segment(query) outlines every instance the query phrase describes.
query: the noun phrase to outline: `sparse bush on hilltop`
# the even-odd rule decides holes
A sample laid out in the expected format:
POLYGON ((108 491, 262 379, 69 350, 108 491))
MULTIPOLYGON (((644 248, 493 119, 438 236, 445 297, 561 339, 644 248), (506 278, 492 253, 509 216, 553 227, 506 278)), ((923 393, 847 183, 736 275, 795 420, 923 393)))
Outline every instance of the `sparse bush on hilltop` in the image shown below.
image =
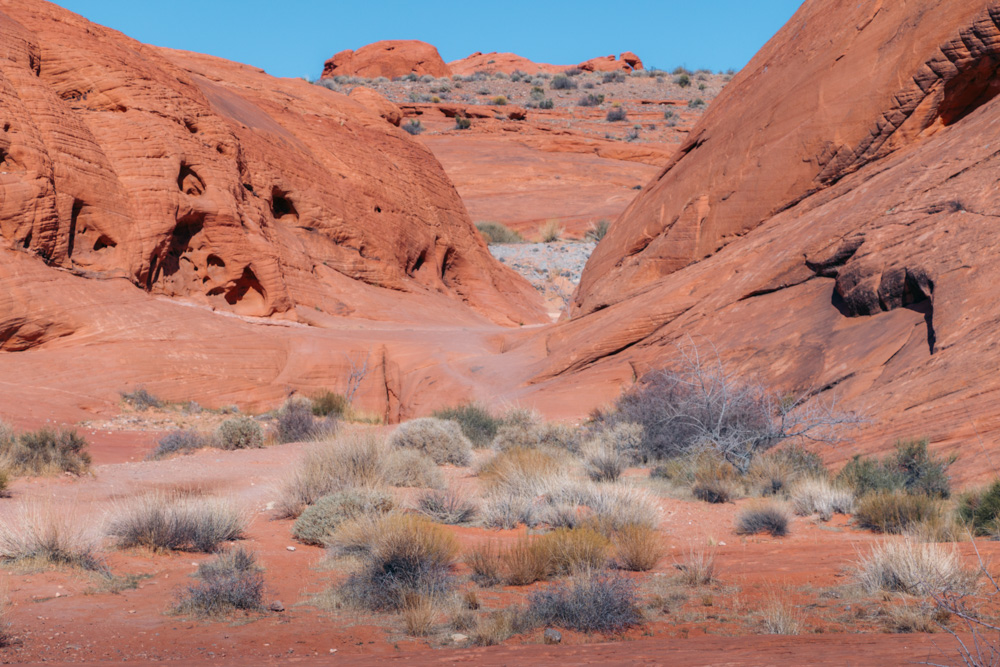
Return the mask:
POLYGON ((607 111, 606 120, 609 122, 619 122, 626 121, 628 118, 626 110, 619 105, 616 105, 607 111))
POLYGON ((575 89, 579 86, 576 82, 564 74, 555 75, 550 82, 550 88, 557 90, 566 90, 575 89))
POLYGON ((148 392, 144 387, 139 387, 130 392, 121 392, 120 395, 123 401, 135 409, 140 411, 144 411, 151 408, 159 408, 163 406, 163 402, 157 397, 148 392))
POLYGON ((81 475, 89 471, 91 460, 86 440, 74 430, 63 429, 58 431, 46 428, 17 434, 7 426, 0 436, 0 469, 16 475, 51 475, 65 473, 81 475))
POLYGON ((600 95, 589 93, 582 97, 578 102, 578 106, 585 107, 597 107, 604 103, 605 99, 605 95, 600 95))
POLYGON ((694 109, 700 109, 706 106, 705 101, 701 98, 694 98, 688 102, 688 107, 694 109))
POLYGON ((682 73, 674 79, 674 84, 682 88, 688 88, 691 84, 691 79, 688 73, 682 73))
POLYGON ((394 447, 415 449, 425 452, 439 465, 448 464, 463 466, 471 462, 471 443, 464 435, 458 423, 452 421, 433 418, 422 418, 406 422, 398 426, 390 437, 390 445, 394 447))
POLYGON ((260 448, 264 446, 264 437, 262 428, 254 419, 247 417, 236 417, 222 422, 216 430, 215 445, 221 449, 230 450, 260 448))
POLYGON ((616 71, 612 72, 608 72, 603 74, 602 79, 602 83, 620 83, 625 82, 626 78, 624 73, 620 71, 616 71))
POLYGON ((545 110, 550 110, 554 108, 554 100, 547 98, 538 102, 538 108, 545 110))

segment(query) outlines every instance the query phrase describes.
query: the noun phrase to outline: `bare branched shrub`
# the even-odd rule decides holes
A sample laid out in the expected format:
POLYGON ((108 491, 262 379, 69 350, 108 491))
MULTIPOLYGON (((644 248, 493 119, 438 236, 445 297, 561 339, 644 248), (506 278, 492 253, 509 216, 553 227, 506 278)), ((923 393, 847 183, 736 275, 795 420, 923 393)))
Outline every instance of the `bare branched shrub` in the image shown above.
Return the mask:
POLYGON ((399 425, 390 438, 390 444, 395 447, 416 449, 427 454, 439 465, 449 464, 464 466, 471 462, 471 443, 462 432, 460 425, 454 421, 431 418, 423 418, 410 421, 399 425))
POLYGON ((752 506, 742 510, 736 516, 736 534, 749 535, 767 533, 774 537, 782 537, 788 534, 789 514, 784 507, 775 503, 765 503, 752 506))
POLYGON ((809 516, 817 513, 824 522, 830 520, 834 514, 852 514, 854 507, 854 496, 852 491, 848 488, 835 485, 826 479, 818 478, 808 478, 799 482, 792 488, 790 493, 792 508, 795 514, 802 516, 809 516))
POLYGON ((215 617, 225 615, 235 611, 259 611, 263 610, 264 580, 256 561, 256 555, 238 546, 217 556, 214 560, 199 566, 197 576, 200 581, 188 587, 178 601, 175 612, 182 614, 192 613, 201 616, 215 617))
POLYGON ((86 524, 73 515, 57 508, 36 503, 27 503, 19 506, 13 515, 0 521, 0 560, 41 567, 54 566, 74 567, 94 571, 104 570, 104 565, 98 554, 98 539, 86 524))
POLYGON ((621 633, 642 623, 642 613, 638 605, 637 587, 632 580, 618 574, 599 571, 594 571, 574 578, 567 587, 549 588, 531 595, 528 612, 537 622, 555 625, 583 632, 621 633))
POLYGON ((242 538, 250 520, 249 513, 232 499, 196 497, 150 493, 120 504, 111 511, 106 532, 114 540, 117 547, 123 549, 141 547, 157 550, 175 550, 213 552, 224 542, 242 538))
POLYGON ((435 522, 454 525, 470 522, 475 516, 477 511, 476 505, 459 492, 450 491, 433 491, 423 494, 417 502, 417 508, 435 522))
POLYGON ((403 449, 390 450, 386 460, 385 480, 388 485, 402 487, 440 489, 445 487, 444 476, 431 457, 419 450, 403 449))
POLYGON ((362 516, 377 517, 395 509, 395 503, 391 495, 379 490, 366 488, 349 488, 318 499, 316 503, 306 508, 298 518, 293 526, 292 533, 295 538, 307 544, 323 545, 342 523, 362 516))
POLYGON ((378 487, 385 483, 388 463, 389 450, 383 437, 371 431, 346 433, 334 440, 316 445, 307 451, 301 463, 293 474, 284 482, 277 508, 279 515, 285 518, 295 518, 307 507, 320 498, 348 487, 378 487))
POLYGON ((282 443, 303 442, 312 440, 318 431, 314 418, 313 404, 307 399, 300 398, 287 400, 277 414, 277 433, 278 441, 282 443))
POLYGON ((720 455, 742 474, 746 473, 755 457, 783 442, 819 441, 838 442, 845 429, 862 421, 857 415, 839 411, 835 402, 825 402, 806 393, 793 396, 777 396, 756 376, 738 377, 716 357, 705 358, 694 345, 679 349, 681 360, 676 366, 647 374, 637 386, 623 394, 612 413, 602 416, 603 421, 613 423, 624 421, 640 424, 644 428, 643 454, 646 461, 663 460, 700 451, 711 451, 720 455))

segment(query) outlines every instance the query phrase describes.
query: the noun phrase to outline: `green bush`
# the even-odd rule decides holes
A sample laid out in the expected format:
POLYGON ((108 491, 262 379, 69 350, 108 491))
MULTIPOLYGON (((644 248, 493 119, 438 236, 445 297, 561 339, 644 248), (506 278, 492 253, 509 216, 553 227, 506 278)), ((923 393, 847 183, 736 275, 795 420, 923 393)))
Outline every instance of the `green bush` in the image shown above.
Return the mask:
POLYGON ((461 117, 456 117, 455 129, 460 130, 467 130, 471 128, 471 120, 467 118, 461 117))
POLYGON ((349 407, 346 398, 342 395, 328 390, 324 390, 311 398, 313 414, 318 417, 326 417, 330 416, 343 417, 349 407))
POLYGON ((875 491, 903 490, 910 493, 945 498, 950 496, 950 484, 947 470, 957 458, 942 459, 934 457, 928 453, 928 440, 897 441, 895 453, 880 461, 856 455, 841 471, 836 479, 854 490, 859 497, 875 491))
POLYGON ((231 450, 257 448, 263 447, 264 442, 263 431, 259 424, 250 417, 236 417, 222 422, 216 431, 216 444, 220 449, 231 450))
POLYGON ((456 422, 432 418, 422 418, 400 424, 390 437, 390 443, 393 447, 417 449, 429 455, 437 465, 451 464, 461 466, 469 465, 471 458, 471 443, 464 435, 460 427, 456 422))
POLYGON ((690 76, 686 73, 682 73, 674 79, 674 83, 680 87, 683 88, 689 87, 691 85, 691 81, 690 76))
POLYGON ((464 404, 435 411, 432 416, 438 419, 450 420, 458 423, 464 435, 477 447, 486 447, 490 445, 496 435, 498 428, 502 425, 503 420, 492 415, 489 410, 479 404, 471 403, 464 404))
POLYGON ((481 222, 476 224, 477 229, 488 245, 524 243, 526 241, 521 234, 498 222, 481 222))
POLYGON ((396 507, 391 495, 379 490, 358 488, 352 488, 320 498, 315 504, 306 508, 293 525, 292 534, 298 540, 306 544, 323 545, 327 539, 343 522, 363 516, 377 516, 385 514, 396 507))
POLYGON ((942 512, 941 501, 926 495, 913 494, 898 490, 878 490, 863 496, 856 504, 854 517, 859 526, 882 533, 897 534, 903 533, 920 525, 940 518, 942 512))
POLYGON ((963 521, 971 526, 974 533, 980 536, 995 535, 1000 529, 1000 479, 987 488, 973 491, 962 494, 958 501, 958 510, 959 516, 963 521))
POLYGON ((45 475, 67 473, 78 475, 86 473, 89 469, 91 461, 86 440, 77 434, 75 430, 55 430, 44 428, 37 431, 30 431, 15 435, 9 431, 0 440, 0 467, 16 475, 45 475))

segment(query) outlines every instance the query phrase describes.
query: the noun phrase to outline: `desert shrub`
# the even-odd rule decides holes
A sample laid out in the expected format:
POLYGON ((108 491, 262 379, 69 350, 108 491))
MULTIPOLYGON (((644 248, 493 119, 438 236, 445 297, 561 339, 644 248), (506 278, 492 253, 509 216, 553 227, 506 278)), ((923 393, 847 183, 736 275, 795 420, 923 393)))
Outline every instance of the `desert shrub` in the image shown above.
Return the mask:
POLYGON ((407 132, 412 135, 418 135, 422 133, 425 129, 421 121, 416 119, 412 119, 405 123, 401 126, 403 130, 407 132))
POLYGON ((438 419, 454 421, 459 424, 464 435, 477 447, 485 447, 490 445, 503 421, 502 419, 496 417, 485 407, 475 403, 467 403, 443 409, 434 412, 432 416, 438 419))
MULTIPOLYGON (((688 102, 688 107, 694 109, 698 109, 703 108, 706 104, 704 100, 700 98, 694 98, 688 102)), ((700 89, 704 90, 704 86, 700 89)))
POLYGON ((590 227, 585 234, 585 239, 594 242, 599 242, 606 236, 610 226, 610 221, 606 220, 599 220, 590 227))
POLYGON ((562 238, 563 230, 556 220, 550 220, 543 224, 539 231, 541 240, 545 243, 551 243, 559 241, 562 238))
POLYGON ((261 448, 264 444, 264 437, 262 428, 254 419, 247 417, 237 417, 223 421, 216 430, 215 445, 221 449, 230 450, 261 448))
POLYGON ((641 572, 653 570, 662 558, 665 552, 659 532, 647 525, 637 524, 627 524, 611 534, 615 564, 621 569, 630 571, 641 572))
POLYGON ((691 492, 698 499, 708 503, 719 504, 730 502, 740 495, 740 481, 738 472, 731 464, 713 455, 707 453, 694 458, 691 474, 691 492))
POLYGON ((747 471, 747 481, 762 495, 772 495, 787 494, 792 484, 799 480, 807 478, 822 479, 830 475, 818 455, 796 444, 771 450, 754 458, 747 471))
POLYGON ((942 510, 940 500, 923 495, 917 495, 898 490, 892 491, 881 490, 873 492, 861 497, 856 504, 854 516, 858 526, 883 533, 900 534, 925 522, 934 520, 940 516, 942 510))
POLYGON ((0 467, 16 475, 42 475, 66 473, 81 475, 89 470, 91 461, 86 440, 74 430, 54 430, 43 428, 39 430, 25 432, 15 435, 9 432, 6 438, 0 440, 0 467))
POLYGON ((199 566, 197 576, 200 581, 189 586, 179 599, 175 611, 179 613, 192 613, 202 616, 220 616, 236 611, 259 611, 263 609, 264 588, 264 580, 256 561, 256 555, 240 547, 236 547, 199 566))
POLYGON ((316 432, 316 427, 313 415, 313 408, 310 401, 299 399, 289 399, 277 413, 277 435, 279 442, 286 443, 307 441, 312 439, 316 432))
POLYGON ((538 108, 545 110, 550 110, 554 108, 554 100, 547 98, 539 101, 538 104, 538 108))
POLYGON ((549 561, 548 570, 554 574, 571 574, 592 569, 605 567, 608 562, 611 543, 604 535, 590 527, 582 526, 574 528, 559 528, 538 538, 539 548, 546 553, 549 561))
POLYGON ((390 452, 386 460, 385 471, 385 482, 390 486, 439 489, 444 487, 445 483, 444 477, 434 461, 425 453, 419 450, 397 449, 390 452))
POLYGON ((604 103, 605 99, 605 95, 598 95, 593 93, 589 93, 582 96, 576 105, 583 107, 597 107, 604 103))
POLYGON ((505 529, 512 529, 522 524, 532 528, 542 522, 542 511, 532 497, 505 489, 497 489, 488 492, 483 498, 480 510, 481 520, 486 527, 505 529))
POLYGON ((161 437, 155 450, 146 457, 150 460, 157 460, 179 452, 187 454, 210 445, 210 441, 200 433, 193 430, 180 429, 171 432, 161 437))
POLYGON ((641 426, 625 422, 595 431, 591 437, 579 448, 587 463, 587 471, 593 481, 615 481, 627 465, 641 462, 642 457, 641 450, 643 435, 641 426))
POLYGON ((707 450, 725 459, 741 473, 745 473, 755 457, 785 441, 800 438, 834 443, 845 428, 861 421, 855 415, 836 411, 832 405, 816 403, 807 404, 804 398, 778 397, 755 378, 739 379, 731 375, 721 362, 711 363, 700 356, 697 349, 682 350, 683 360, 676 366, 649 373, 634 387, 619 398, 612 412, 597 416, 604 423, 632 422, 642 425, 644 434, 642 450, 646 461, 663 460, 707 450))
POLYGON ((350 488, 321 498, 305 509, 295 522, 292 529, 292 535, 298 540, 307 544, 324 545, 327 540, 342 523, 362 516, 377 517, 393 510, 395 506, 392 496, 380 490, 361 488, 350 488))
POLYGON ((328 390, 324 390, 311 397, 311 405, 313 414, 318 417, 342 417, 348 412, 349 404, 345 396, 328 390))
POLYGON ((515 635, 527 632, 534 627, 533 621, 523 609, 516 607, 512 607, 495 611, 480 619, 473 631, 471 637, 474 644, 478 646, 493 646, 498 645, 515 635))
POLYGON ((625 76, 623 72, 619 71, 612 72, 608 72, 603 74, 602 79, 602 83, 620 83, 625 81, 625 76))
POLYGON ((640 132, 641 128, 639 126, 635 126, 626 132, 625 140, 629 142, 636 141, 640 136, 640 132))
POLYGON ((577 83, 564 74, 559 74, 554 76, 550 82, 550 87, 555 90, 568 90, 577 88, 577 83))
POLYGON ((996 535, 1000 526, 997 521, 1000 517, 1000 479, 987 488, 971 491, 962 494, 958 500, 958 511, 960 518, 970 526, 976 535, 996 535))
POLYGON ((856 456, 839 472, 837 480, 852 488, 858 498, 874 491, 904 490, 911 493, 944 498, 950 496, 950 486, 947 470, 955 461, 955 457, 943 459, 932 456, 928 451, 928 440, 897 441, 895 452, 881 460, 856 456))
POLYGON ((653 497, 645 490, 625 485, 590 485, 577 488, 573 491, 577 504, 587 507, 596 521, 607 530, 617 531, 629 526, 644 526, 654 529, 658 528, 660 520, 660 512, 653 497))
POLYGON ((860 558, 855 571, 855 578, 865 591, 872 594, 884 592, 924 596, 945 590, 960 591, 969 587, 973 580, 973 575, 962 567, 959 556, 954 548, 945 548, 939 545, 922 543, 906 538, 902 540, 885 541, 874 546, 870 552, 860 558))
POLYGON ((546 581, 552 574, 552 562, 549 549, 546 544, 536 537, 524 536, 502 550, 499 557, 501 563, 500 570, 505 584, 513 586, 525 586, 540 581, 546 581))
POLYGON ((621 633, 630 628, 642 623, 642 614, 637 602, 637 587, 629 578, 616 574, 597 571, 576 577, 567 587, 551 588, 532 594, 529 603, 529 614, 539 622, 583 632, 621 633))
POLYGON ((681 572, 680 578, 683 583, 690 586, 700 586, 712 584, 717 579, 717 569, 714 551, 690 549, 683 561, 675 563, 674 567, 681 572))
POLYGON ((58 511, 54 508, 37 504, 22 504, 16 511, 0 520, 0 560, 39 566, 62 566, 79 568, 92 571, 104 571, 105 567, 97 552, 97 539, 90 532, 87 525, 65 511, 58 511))
MULTIPOLYGON (((481 222, 476 224, 477 229, 488 245, 505 244, 524 243, 525 241, 521 234, 498 222, 481 222)), ((451 418, 449 417, 438 417, 441 418, 451 418)))
POLYGON ((398 426, 390 438, 390 445, 394 447, 416 449, 429 455, 438 465, 449 464, 464 466, 471 462, 471 443, 464 435, 458 423, 452 421, 433 418, 423 418, 406 422, 398 426))
POLYGON ((121 392, 120 395, 123 401, 135 409, 140 411, 144 411, 153 408, 159 408, 163 406, 163 402, 157 397, 148 392, 145 388, 140 387, 130 392, 121 392))
POLYGON ((626 459, 615 449, 605 446, 592 447, 585 450, 585 469, 588 476, 593 482, 617 482, 627 465, 626 459))
POLYGON ((674 84, 682 88, 690 87, 691 83, 691 77, 686 73, 682 73, 674 79, 674 84))
POLYGON ((487 541, 476 545, 465 552, 463 560, 471 570, 473 580, 484 587, 489 587, 499 584, 504 580, 502 551, 495 541, 487 541))
POLYGON ((761 612, 761 625, 765 634, 780 635, 795 635, 799 633, 800 623, 797 613, 789 600, 780 597, 776 594, 772 594, 766 601, 761 612))
POLYGON ((807 478, 800 481, 791 489, 790 496, 794 513, 800 516, 809 516, 813 514, 818 514, 822 520, 827 521, 836 513, 843 514, 852 514, 854 506, 854 496, 852 491, 845 487, 835 485, 826 479, 818 478, 807 478))
POLYGON ((424 494, 417 500, 417 508, 435 522, 452 525, 470 522, 476 515, 476 505, 460 494, 454 491, 433 491, 424 494))
POLYGON ((312 504, 322 497, 348 487, 373 487, 385 483, 389 454, 389 450, 383 437, 370 431, 347 433, 333 441, 320 444, 307 451, 301 463, 295 471, 283 484, 277 507, 280 516, 287 518, 298 517, 305 507, 312 504))
POLYGON ((565 464, 551 453, 541 449, 515 447, 500 452, 480 466, 477 471, 478 476, 487 489, 503 488, 530 496, 537 496, 548 492, 552 487, 552 479, 565 472, 565 464))
POLYGON ((609 122, 621 122, 627 120, 627 113, 625 109, 619 105, 616 105, 607 111, 606 120, 609 122))
POLYGON ((460 117, 456 117, 455 128, 457 130, 466 130, 470 129, 472 124, 470 119, 458 116, 460 117))
POLYGON ((9 497, 10 493, 9 487, 11 480, 11 476, 9 472, 1 468, 0 469, 0 498, 4 498, 9 497))
POLYGON ((418 516, 397 514, 390 514, 379 521, 373 535, 374 541, 362 555, 362 568, 348 577, 343 587, 348 599, 370 610, 399 610, 405 608, 407 602, 417 596, 435 597, 446 593, 452 586, 451 568, 458 550, 455 538, 444 528, 418 516))
POLYGON ((514 448, 541 448, 562 449, 574 452, 579 451, 581 444, 581 433, 573 428, 561 424, 543 421, 536 415, 528 411, 516 410, 505 415, 492 444, 493 449, 502 450, 514 448))
POLYGON ((405 631, 408 636, 415 637, 424 637, 432 634, 435 626, 435 621, 439 614, 438 606, 434 598, 426 595, 416 595, 408 597, 404 605, 401 614, 405 631))
POLYGON ((178 550, 211 553, 223 542, 241 539, 249 523, 249 517, 246 511, 231 500, 220 498, 181 497, 155 493, 142 496, 120 505, 112 510, 106 532, 120 549, 143 547, 155 550, 178 550))
POLYGON ((789 514, 783 507, 774 503, 765 503, 743 509, 736 516, 736 534, 749 535, 767 533, 775 537, 782 537, 788 534, 789 514))
POLYGON ((500 96, 493 97, 491 101, 493 105, 502 106, 508 104, 508 99, 504 96, 500 95, 500 96))

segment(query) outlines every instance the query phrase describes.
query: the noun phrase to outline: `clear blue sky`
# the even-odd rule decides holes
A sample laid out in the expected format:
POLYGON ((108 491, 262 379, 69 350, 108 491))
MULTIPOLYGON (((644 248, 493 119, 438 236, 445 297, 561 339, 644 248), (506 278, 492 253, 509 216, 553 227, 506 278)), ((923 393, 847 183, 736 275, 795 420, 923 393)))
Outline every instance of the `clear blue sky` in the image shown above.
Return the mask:
POLYGON ((318 77, 325 60, 338 51, 385 39, 419 39, 435 45, 446 61, 462 58, 476 51, 510 51, 539 62, 573 64, 594 57, 632 50, 649 66, 669 70, 679 65, 716 70, 742 67, 800 6, 803 0, 634 0, 630 2, 583 0, 566 1, 500 2, 493 0, 418 0, 411 2, 379 0, 56 0, 56 4, 147 43, 205 53, 265 68, 271 75, 318 77))

